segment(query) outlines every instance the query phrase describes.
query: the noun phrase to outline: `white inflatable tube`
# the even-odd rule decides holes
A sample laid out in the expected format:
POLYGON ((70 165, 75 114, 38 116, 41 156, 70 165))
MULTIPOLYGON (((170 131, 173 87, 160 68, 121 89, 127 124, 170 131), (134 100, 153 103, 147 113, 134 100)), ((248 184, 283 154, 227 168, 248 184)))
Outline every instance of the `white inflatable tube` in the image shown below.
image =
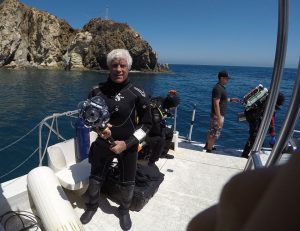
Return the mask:
POLYGON ((30 171, 27 177, 28 188, 41 220, 46 231, 80 231, 84 230, 84 229, 80 221, 76 215, 72 207, 59 182, 53 171, 49 167, 41 166, 43 167, 38 167, 30 171))

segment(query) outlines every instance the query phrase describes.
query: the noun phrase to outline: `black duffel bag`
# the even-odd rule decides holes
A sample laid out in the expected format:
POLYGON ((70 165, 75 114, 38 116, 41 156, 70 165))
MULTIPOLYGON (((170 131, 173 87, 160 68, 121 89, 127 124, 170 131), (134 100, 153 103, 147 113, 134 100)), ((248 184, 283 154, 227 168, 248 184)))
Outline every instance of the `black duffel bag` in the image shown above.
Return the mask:
MULTIPOLYGON (((144 207, 157 191, 159 186, 164 179, 164 174, 161 173, 158 168, 146 166, 140 165, 142 164, 137 164, 137 169, 135 183, 134 193, 130 208, 130 210, 135 211, 140 211, 144 207)), ((120 197, 119 180, 120 176, 118 166, 111 166, 108 172, 106 179, 101 188, 101 192, 107 196, 111 200, 120 205, 120 197)))

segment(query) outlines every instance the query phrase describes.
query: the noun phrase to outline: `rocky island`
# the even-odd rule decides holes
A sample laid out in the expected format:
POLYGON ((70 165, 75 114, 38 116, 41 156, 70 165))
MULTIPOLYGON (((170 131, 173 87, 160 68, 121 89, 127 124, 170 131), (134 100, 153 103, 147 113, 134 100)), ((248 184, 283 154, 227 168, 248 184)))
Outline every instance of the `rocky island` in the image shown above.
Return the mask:
POLYGON ((106 60, 106 56, 112 49, 121 48, 128 49, 133 59, 132 69, 137 71, 154 72, 165 72, 170 70, 167 64, 159 64, 157 55, 148 42, 143 39, 140 34, 133 30, 128 24, 116 22, 99 18, 92 19, 81 29, 73 29, 66 21, 46 12, 35 9, 25 5, 18 0, 0 0, 0 67, 17 68, 31 67, 38 68, 46 68, 72 70, 107 70, 106 60))

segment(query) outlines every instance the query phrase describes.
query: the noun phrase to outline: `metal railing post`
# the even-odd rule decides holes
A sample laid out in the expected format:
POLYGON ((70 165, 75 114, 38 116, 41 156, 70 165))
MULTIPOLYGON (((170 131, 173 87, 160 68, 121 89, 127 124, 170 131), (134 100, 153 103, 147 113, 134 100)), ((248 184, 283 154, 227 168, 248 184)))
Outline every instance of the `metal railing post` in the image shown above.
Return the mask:
POLYGON ((195 103, 193 106, 192 118, 189 131, 188 137, 188 141, 191 142, 192 132, 195 119, 196 105, 195 103))
MULTIPOLYGON (((279 88, 282 76, 283 68, 285 59, 287 43, 288 27, 288 0, 278 0, 278 26, 277 39, 276 52, 273 71, 269 97, 268 97, 265 110, 261 124, 249 158, 250 159, 253 153, 259 153, 270 124, 272 116, 273 115, 279 91, 279 88)), ((247 161, 250 162, 246 164, 245 170, 251 169, 252 165, 250 160, 247 161)), ((260 167, 260 164, 255 162, 255 159, 253 162, 254 167, 260 167)))
POLYGON ((177 119, 177 110, 178 106, 177 108, 176 106, 175 110, 174 114, 175 112, 174 119, 173 132, 174 133, 176 133, 177 119))
MULTIPOLYGON (((62 113, 55 113, 50 116, 45 117, 40 123, 39 128, 39 165, 40 167, 42 164, 43 158, 47 148, 46 146, 43 153, 42 146, 42 129, 44 125, 48 127, 49 128, 49 132, 48 139, 50 138, 51 132, 52 132, 56 134, 61 138, 63 138, 63 137, 59 135, 58 131, 55 131, 51 125, 50 127, 47 123, 47 120, 52 119, 54 123, 54 118, 57 118, 63 116, 71 116, 79 113, 79 112, 78 108, 77 110, 64 112, 62 113)), ((53 126, 53 123, 52 124, 53 126)))
POLYGON ((293 92, 288 111, 286 114, 286 116, 279 134, 278 139, 274 146, 268 159, 266 163, 266 167, 267 166, 275 165, 277 161, 281 156, 283 151, 287 145, 287 144, 293 133, 298 117, 300 109, 300 58, 299 60, 298 68, 297 75, 297 76, 294 87, 293 92))

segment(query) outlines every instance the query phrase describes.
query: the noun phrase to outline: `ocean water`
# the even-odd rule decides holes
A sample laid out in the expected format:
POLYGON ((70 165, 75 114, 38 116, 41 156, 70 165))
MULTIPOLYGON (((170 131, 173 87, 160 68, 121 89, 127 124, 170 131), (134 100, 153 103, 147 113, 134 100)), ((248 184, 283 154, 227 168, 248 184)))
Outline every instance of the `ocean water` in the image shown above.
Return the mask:
MULTIPOLYGON (((0 69, 0 96, 1 100, 0 107, 0 183, 26 173, 39 162, 37 153, 22 166, 4 178, 3 175, 16 167, 26 159, 38 146, 38 130, 36 129, 20 142, 4 150, 3 148, 25 135, 45 117, 57 112, 63 112, 76 109, 78 102, 85 100, 90 89, 98 83, 106 80, 108 74, 96 72, 89 72, 42 70, 10 70, 0 69)), ((193 104, 196 104, 196 113, 192 139, 205 143, 207 129, 209 124, 209 116, 211 105, 211 91, 217 80, 217 73, 221 70, 226 69, 231 77, 226 88, 229 97, 242 97, 260 83, 269 88, 272 75, 272 68, 254 67, 220 66, 188 65, 169 65, 174 73, 164 74, 158 74, 130 73, 130 79, 137 85, 143 87, 151 96, 165 96, 170 89, 176 89, 181 100, 178 110, 177 129, 182 136, 187 136, 192 115, 193 104)), ((247 123, 238 122, 237 113, 243 111, 242 105, 237 103, 229 103, 223 131, 217 144, 233 148, 243 148, 248 136, 248 128, 247 123)), ((286 96, 286 101, 281 110, 276 113, 276 130, 279 131, 289 104, 296 76, 296 69, 285 69, 280 90, 286 96)), ((71 123, 62 120, 61 132, 69 138, 75 134, 71 123)), ((55 136, 50 142, 57 142, 58 140, 55 136)), ((295 128, 300 129, 299 122, 295 128)))

